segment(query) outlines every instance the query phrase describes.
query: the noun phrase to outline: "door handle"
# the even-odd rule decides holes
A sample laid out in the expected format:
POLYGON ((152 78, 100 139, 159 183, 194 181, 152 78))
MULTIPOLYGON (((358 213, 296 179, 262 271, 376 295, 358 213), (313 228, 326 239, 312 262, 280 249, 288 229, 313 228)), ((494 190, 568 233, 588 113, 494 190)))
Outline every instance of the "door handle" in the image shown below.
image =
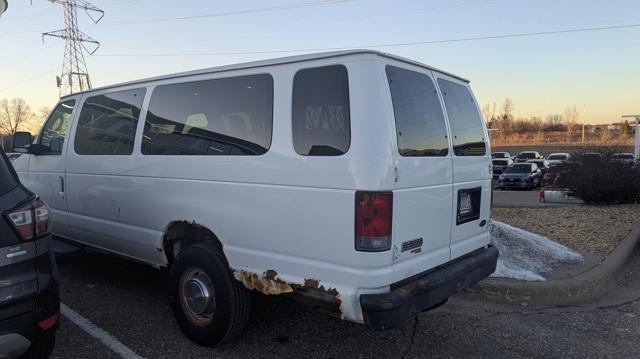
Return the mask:
POLYGON ((60 193, 63 194, 65 190, 64 185, 65 185, 64 182, 64 178, 63 176, 59 176, 60 184, 60 193))

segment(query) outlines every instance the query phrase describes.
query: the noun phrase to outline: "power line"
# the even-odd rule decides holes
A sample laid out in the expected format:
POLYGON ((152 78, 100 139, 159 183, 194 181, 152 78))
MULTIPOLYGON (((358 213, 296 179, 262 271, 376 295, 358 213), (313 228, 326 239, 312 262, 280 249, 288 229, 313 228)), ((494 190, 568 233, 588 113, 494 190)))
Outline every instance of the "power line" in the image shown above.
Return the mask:
MULTIPOLYGON (((277 6, 222 12, 187 16, 160 18, 143 20, 100 23, 100 25, 91 25, 97 27, 120 26, 124 26, 173 21, 181 21, 198 19, 202 18, 219 17, 233 16, 250 14, 268 12, 272 12, 302 8, 330 5, 355 1, 357 0, 321 0, 308 2, 288 4, 277 6)), ((19 31, 13 31, 5 32, 0 35, 35 33, 40 33, 45 30, 21 30, 19 31)), ((129 0, 110 4, 112 5, 129 2, 140 1, 143 0, 129 0)), ((51 13, 42 13, 39 15, 49 14, 51 13)), ((59 12, 51 12, 57 14, 59 12)), ((25 15, 27 18, 29 15, 25 15)))
POLYGON ((321 20, 317 19, 313 19, 296 22, 296 24, 306 24, 314 22, 331 22, 336 21, 355 20, 392 15, 411 14, 421 12, 451 8, 495 2, 501 0, 477 0, 475 1, 469 1, 460 3, 439 5, 434 6, 411 9, 403 10, 397 10, 370 14, 339 18, 327 19, 321 20))
POLYGON ((36 54, 37 54, 44 49, 52 45, 48 44, 43 46, 41 45, 38 46, 30 49, 27 53, 22 55, 22 56, 15 58, 11 60, 10 61, 0 65, 0 69, 7 67, 8 67, 14 64, 30 57, 36 54))
MULTIPOLYGON (((61 13, 58 11, 49 11, 45 12, 23 15, 3 18, 3 22, 9 20, 18 20, 20 19, 36 17, 50 15, 56 15, 61 13)), ((144 0, 126 0, 122 1, 109 2, 104 4, 98 4, 102 7, 106 7, 131 3, 143 1, 144 0)), ((31 32, 43 32, 41 31, 28 31, 31 32)), ((12 33, 18 33, 17 31, 12 33)))
POLYGON ((102 23, 99 25, 100 27, 111 26, 123 26, 143 24, 163 22, 178 21, 191 20, 205 18, 241 15, 266 12, 271 12, 310 7, 329 5, 351 2, 357 0, 321 0, 319 1, 313 1, 302 3, 297 3, 275 6, 251 9, 223 12, 186 16, 171 17, 151 19, 130 21, 125 21, 102 23))
POLYGON ((2 88, 0 88, 0 93, 18 86, 36 79, 39 78, 49 75, 57 71, 57 65, 56 67, 51 69, 47 71, 26 79, 18 82, 6 87, 2 88))
POLYGON ((136 54, 103 54, 94 56, 109 57, 173 57, 196 56, 219 56, 242 55, 273 54, 299 52, 336 51, 353 49, 358 48, 380 48, 410 46, 434 44, 446 43, 467 42, 496 39, 515 38, 542 36, 561 34, 600 31, 621 29, 640 28, 640 23, 634 24, 616 25, 595 27, 579 28, 560 30, 533 32, 517 33, 486 36, 424 41, 359 45, 346 47, 307 48, 303 49, 273 50, 251 51, 225 52, 174 53, 136 54))

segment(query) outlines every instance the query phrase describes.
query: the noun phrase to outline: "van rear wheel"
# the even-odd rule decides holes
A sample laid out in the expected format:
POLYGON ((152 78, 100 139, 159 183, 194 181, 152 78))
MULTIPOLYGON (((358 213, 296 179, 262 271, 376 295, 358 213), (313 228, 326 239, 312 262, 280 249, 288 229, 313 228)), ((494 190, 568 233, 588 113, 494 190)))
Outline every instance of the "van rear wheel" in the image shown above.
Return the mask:
POLYGON ((170 279, 170 295, 173 312, 179 325, 188 338, 199 344, 205 346, 213 346, 221 342, 230 340, 239 335, 246 325, 249 316, 250 306, 249 293, 243 285, 235 280, 220 250, 210 243, 198 243, 189 246, 179 253, 171 268, 170 279))

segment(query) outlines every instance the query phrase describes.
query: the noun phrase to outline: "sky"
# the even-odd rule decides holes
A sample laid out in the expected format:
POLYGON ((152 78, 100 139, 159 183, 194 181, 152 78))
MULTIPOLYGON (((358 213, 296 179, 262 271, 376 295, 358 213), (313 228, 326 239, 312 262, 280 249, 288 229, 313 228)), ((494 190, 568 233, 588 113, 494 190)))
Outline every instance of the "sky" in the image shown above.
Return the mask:
MULTIPOLYGON (((341 48, 371 48, 395 54, 425 63, 469 79, 480 104, 501 103, 508 97, 513 100, 515 117, 546 116, 550 114, 562 114, 568 106, 576 105, 582 122, 591 123, 607 123, 621 121, 621 114, 640 114, 640 0, 434 0, 244 0, 96 0, 91 2, 105 11, 105 17, 95 25, 83 11, 77 13, 81 30, 102 43, 96 54, 85 56, 93 87, 181 71, 341 48), (597 31, 553 32, 613 27, 597 31)), ((0 99, 22 97, 35 109, 54 106, 59 96, 54 77, 61 72, 64 48, 63 40, 52 38, 42 39, 41 33, 63 28, 62 6, 45 0, 9 0, 9 9, 0 19, 0 99)))

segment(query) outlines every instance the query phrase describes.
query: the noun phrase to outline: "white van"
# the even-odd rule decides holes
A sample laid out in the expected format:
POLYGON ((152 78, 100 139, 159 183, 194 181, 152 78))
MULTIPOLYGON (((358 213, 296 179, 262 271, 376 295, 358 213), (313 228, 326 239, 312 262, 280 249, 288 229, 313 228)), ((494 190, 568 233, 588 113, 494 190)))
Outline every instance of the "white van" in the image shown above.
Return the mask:
POLYGON ((466 80, 413 61, 374 51, 348 51, 291 57, 188 72, 110 86, 62 97, 37 139, 14 164, 26 185, 43 197, 52 208, 57 237, 150 264, 156 268, 170 267, 170 298, 179 325, 193 341, 210 346, 238 334, 247 321, 250 289, 266 294, 297 296, 339 313, 343 319, 358 322, 375 329, 394 327, 411 316, 444 303, 448 297, 492 274, 499 252, 489 244, 489 231, 492 167, 488 137, 477 103, 466 80))

